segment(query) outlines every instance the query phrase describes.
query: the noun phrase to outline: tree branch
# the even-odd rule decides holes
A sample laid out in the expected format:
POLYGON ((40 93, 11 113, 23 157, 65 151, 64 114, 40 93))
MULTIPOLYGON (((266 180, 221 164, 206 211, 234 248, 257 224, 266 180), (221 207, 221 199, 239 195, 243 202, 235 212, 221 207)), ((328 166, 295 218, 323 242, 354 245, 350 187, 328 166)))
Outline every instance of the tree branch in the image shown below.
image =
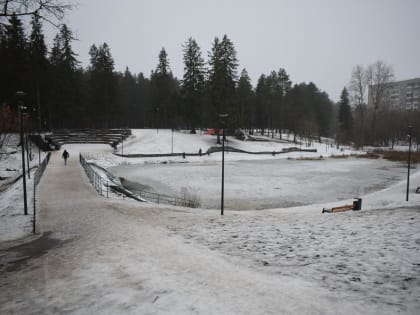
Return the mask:
POLYGON ((67 11, 73 9, 76 5, 72 3, 72 0, 0 0, 0 8, 2 8, 0 12, 0 24, 7 24, 1 19, 7 19, 13 15, 18 16, 31 16, 36 14, 40 16, 42 19, 55 26, 60 25, 52 20, 61 21, 67 11))

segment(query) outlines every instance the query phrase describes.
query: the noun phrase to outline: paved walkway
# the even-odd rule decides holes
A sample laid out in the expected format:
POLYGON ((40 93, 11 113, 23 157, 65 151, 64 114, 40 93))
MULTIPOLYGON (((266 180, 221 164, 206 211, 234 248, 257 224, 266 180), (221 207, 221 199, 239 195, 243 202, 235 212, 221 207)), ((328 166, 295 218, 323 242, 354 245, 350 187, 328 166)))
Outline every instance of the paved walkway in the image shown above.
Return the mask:
POLYGON ((317 297, 326 296, 328 292, 319 291, 308 284, 285 283, 283 278, 273 278, 250 269, 232 264, 226 257, 203 246, 190 243, 167 229, 168 221, 171 216, 180 216, 183 212, 131 202, 113 201, 97 195, 88 181, 74 152, 65 167, 59 152, 54 152, 39 187, 40 202, 39 229, 43 236, 34 242, 14 248, 0 257, 0 314, 86 313, 180 314, 276 314, 284 312, 301 313, 305 312, 334 313, 340 306, 336 303, 328 308, 318 306, 317 297))

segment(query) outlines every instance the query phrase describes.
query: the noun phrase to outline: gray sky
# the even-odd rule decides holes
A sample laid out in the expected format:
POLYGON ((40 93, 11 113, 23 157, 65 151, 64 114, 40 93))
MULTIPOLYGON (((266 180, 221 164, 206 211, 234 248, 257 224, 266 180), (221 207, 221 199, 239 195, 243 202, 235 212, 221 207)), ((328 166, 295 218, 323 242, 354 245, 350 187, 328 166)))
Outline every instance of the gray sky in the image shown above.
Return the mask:
POLYGON ((206 60, 214 38, 227 34, 234 44, 240 64, 238 74, 243 67, 247 69, 255 86, 259 76, 284 67, 294 83, 313 81, 321 90, 325 90, 333 101, 338 100, 342 89, 349 81, 352 68, 357 64, 367 65, 379 59, 393 66, 397 80, 420 77, 420 0, 241 0, 77 0, 79 7, 68 14, 65 20, 79 40, 72 45, 84 67, 89 64, 89 47, 93 44, 99 45, 105 42, 110 46, 117 71, 123 71, 127 65, 132 73, 143 72, 147 77, 157 64, 159 51, 163 46, 167 51, 172 71, 176 77, 183 78, 182 46, 189 37, 196 39, 206 60))

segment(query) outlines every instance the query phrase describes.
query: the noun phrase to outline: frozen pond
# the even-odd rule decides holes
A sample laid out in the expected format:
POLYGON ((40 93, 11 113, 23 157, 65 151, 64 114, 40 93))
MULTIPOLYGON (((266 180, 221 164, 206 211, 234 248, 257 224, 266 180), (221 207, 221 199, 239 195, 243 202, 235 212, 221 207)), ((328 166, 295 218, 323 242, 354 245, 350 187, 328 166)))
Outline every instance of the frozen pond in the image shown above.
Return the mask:
MULTIPOLYGON (((351 158, 347 159, 297 160, 289 160, 283 159, 271 160, 231 161, 225 163, 225 209, 262 209, 286 207, 353 198, 374 191, 379 190, 405 178, 407 169, 401 164, 384 160, 374 160, 351 158)), ((114 175, 127 179, 130 183, 128 188, 134 192, 140 189, 175 196, 181 196, 183 188, 199 196, 203 208, 220 208, 221 180, 221 162, 205 162, 203 163, 184 163, 125 165, 116 166, 109 169, 114 175)))

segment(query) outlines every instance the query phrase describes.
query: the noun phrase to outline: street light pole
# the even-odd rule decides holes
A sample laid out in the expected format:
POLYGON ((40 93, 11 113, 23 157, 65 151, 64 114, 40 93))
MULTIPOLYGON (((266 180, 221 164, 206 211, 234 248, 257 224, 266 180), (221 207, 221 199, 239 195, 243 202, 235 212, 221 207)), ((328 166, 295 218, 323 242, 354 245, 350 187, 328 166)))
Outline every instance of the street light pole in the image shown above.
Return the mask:
POLYGON ((38 128, 39 142, 38 146, 38 150, 39 166, 41 163, 41 147, 40 149, 41 143, 41 128, 42 130, 41 123, 41 114, 40 95, 40 85, 38 80, 37 87, 37 110, 38 128))
POLYGON ((223 132, 222 147, 222 179, 221 196, 221 215, 224 215, 224 154, 225 136, 225 128, 223 128, 223 132))
POLYGON ((123 147, 124 135, 122 135, 121 142, 121 154, 123 157, 123 147))
MULTIPOLYGON (((24 215, 28 215, 27 199, 26 182, 26 178, 25 157, 25 147, 24 140, 23 111, 25 108, 23 105, 23 101, 20 99, 18 105, 20 121, 20 141, 21 145, 22 163, 22 177, 23 181, 24 203, 24 215)), ((25 93, 21 91, 19 91, 15 93, 18 98, 22 98, 25 94, 25 93)))
POLYGON ((222 120, 223 133, 222 138, 223 136, 222 143, 222 175, 221 194, 221 214, 223 217, 224 213, 224 161, 225 141, 225 128, 226 124, 224 119, 228 117, 228 114, 220 114, 219 116, 222 120))
POLYGON ((174 128, 172 128, 172 137, 171 144, 172 142, 171 148, 172 146, 172 152, 171 150, 172 156, 174 152, 173 148, 174 150, 174 145, 173 141, 174 137, 174 128))
POLYGON ((410 175, 411 157, 411 151, 412 133, 412 126, 408 126, 408 131, 409 145, 408 158, 408 162, 407 179, 406 196, 406 201, 410 200, 409 199, 409 183, 410 175))
POLYGON ((157 135, 159 130, 158 124, 158 122, 159 116, 158 118, 159 114, 159 107, 156 107, 156 117, 155 121, 156 123, 156 127, 157 135))

